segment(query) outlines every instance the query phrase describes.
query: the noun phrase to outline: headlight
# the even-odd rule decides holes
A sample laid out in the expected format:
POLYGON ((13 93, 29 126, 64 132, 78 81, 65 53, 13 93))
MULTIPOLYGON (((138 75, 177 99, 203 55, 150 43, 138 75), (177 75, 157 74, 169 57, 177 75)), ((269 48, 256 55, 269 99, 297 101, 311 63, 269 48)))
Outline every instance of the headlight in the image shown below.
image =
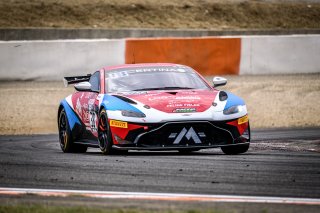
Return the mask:
POLYGON ((223 110, 223 114, 228 115, 237 113, 242 111, 244 106, 240 105, 236 106, 232 106, 227 109, 223 110))
POLYGON ((122 116, 131 117, 137 117, 142 118, 147 116, 144 114, 144 113, 132 111, 126 110, 122 110, 121 112, 122 116))

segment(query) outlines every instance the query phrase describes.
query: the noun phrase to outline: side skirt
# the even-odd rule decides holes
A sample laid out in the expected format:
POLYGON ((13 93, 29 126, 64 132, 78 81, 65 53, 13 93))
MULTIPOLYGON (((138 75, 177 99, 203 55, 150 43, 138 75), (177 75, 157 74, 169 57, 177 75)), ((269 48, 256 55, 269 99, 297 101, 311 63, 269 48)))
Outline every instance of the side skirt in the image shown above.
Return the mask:
POLYGON ((80 144, 85 145, 89 147, 99 148, 99 146, 97 142, 96 141, 88 140, 84 140, 80 141, 73 142, 76 144, 80 144))

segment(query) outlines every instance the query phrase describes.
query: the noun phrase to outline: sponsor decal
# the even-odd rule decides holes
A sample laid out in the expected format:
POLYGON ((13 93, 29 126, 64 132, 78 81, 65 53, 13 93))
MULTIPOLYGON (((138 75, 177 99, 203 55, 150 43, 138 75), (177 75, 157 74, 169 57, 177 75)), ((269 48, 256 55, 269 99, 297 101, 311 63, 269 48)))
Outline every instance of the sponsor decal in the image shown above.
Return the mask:
POLYGON ((177 101, 181 100, 186 101, 191 101, 193 102, 194 100, 198 100, 202 99, 198 96, 180 96, 182 97, 176 96, 171 96, 173 95, 167 96, 163 95, 161 96, 157 96, 148 98, 149 101, 160 100, 164 100, 177 101))
MULTIPOLYGON (((182 140, 184 136, 187 140, 193 139, 192 140, 197 144, 201 144, 201 141, 199 137, 193 128, 194 127, 190 127, 190 129, 188 130, 184 127, 180 133, 179 134, 175 133, 171 133, 169 136, 169 138, 175 138, 173 144, 179 144, 182 140)), ((205 137, 205 134, 203 133, 201 133, 201 137, 205 137)))
POLYGON ((248 122, 249 118, 248 120, 248 115, 245 116, 238 119, 238 125, 248 122))
POLYGON ((89 98, 88 103, 89 119, 90 127, 93 132, 97 132, 98 128, 97 130, 97 114, 95 108, 95 104, 94 106, 95 99, 90 99, 89 98))
POLYGON ((114 127, 123 128, 128 128, 128 124, 129 123, 120 121, 114 120, 110 120, 110 126, 114 127))
POLYGON ((197 96, 180 96, 182 97, 177 97, 174 99, 179 100, 200 100, 201 98, 197 96))
POLYGON ((80 100, 80 98, 78 98, 76 104, 76 111, 80 117, 84 116, 82 114, 82 110, 80 100))
POLYGON ((193 114, 182 114, 182 116, 191 116, 193 114))
POLYGON ((90 111, 89 114, 90 119, 89 122, 90 120, 90 125, 91 129, 93 132, 97 132, 98 131, 96 123, 97 123, 97 116, 95 112, 94 111, 90 111))
POLYGON ((185 113, 196 112, 196 109, 194 108, 176 108, 178 109, 174 109, 173 112, 176 113, 185 113))
POLYGON ((183 73, 189 71, 182 68, 168 67, 148 67, 142 68, 143 67, 139 68, 131 69, 126 68, 126 70, 120 71, 118 70, 109 72, 107 75, 108 78, 117 78, 126 77, 133 74, 137 73, 141 73, 160 72, 178 72, 183 73))
POLYGON ((170 99, 172 97, 170 96, 155 96, 157 97, 148 98, 149 101, 164 100, 170 99))
POLYGON ((186 107, 190 108, 193 107, 200 107, 200 104, 187 103, 181 104, 183 103, 168 103, 170 104, 166 105, 166 107, 177 107, 175 108, 186 107))
POLYGON ((148 93, 147 91, 124 91, 122 92, 116 92, 115 94, 131 95, 146 95, 147 97, 148 93))
POLYGON ((216 91, 205 91, 207 90, 200 91, 200 90, 195 93, 189 94, 184 91, 180 91, 174 95, 170 95, 166 92, 156 92, 154 91, 144 95, 128 95, 128 97, 134 100, 150 106, 152 108, 164 112, 169 113, 173 113, 174 109, 191 108, 195 108, 197 112, 203 112, 208 109, 212 106, 212 100, 214 100, 217 93, 216 91))

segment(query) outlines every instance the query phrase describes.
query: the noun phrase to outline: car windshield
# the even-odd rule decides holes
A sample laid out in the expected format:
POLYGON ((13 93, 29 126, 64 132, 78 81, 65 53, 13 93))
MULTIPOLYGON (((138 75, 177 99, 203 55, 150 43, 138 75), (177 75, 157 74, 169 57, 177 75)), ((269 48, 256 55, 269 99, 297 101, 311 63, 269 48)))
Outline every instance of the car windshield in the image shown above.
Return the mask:
POLYGON ((117 92, 136 91, 159 90, 166 90, 189 89, 211 89, 191 68, 184 66, 156 66, 154 67, 133 67, 121 68, 114 70, 106 72, 106 86, 107 92, 117 92))

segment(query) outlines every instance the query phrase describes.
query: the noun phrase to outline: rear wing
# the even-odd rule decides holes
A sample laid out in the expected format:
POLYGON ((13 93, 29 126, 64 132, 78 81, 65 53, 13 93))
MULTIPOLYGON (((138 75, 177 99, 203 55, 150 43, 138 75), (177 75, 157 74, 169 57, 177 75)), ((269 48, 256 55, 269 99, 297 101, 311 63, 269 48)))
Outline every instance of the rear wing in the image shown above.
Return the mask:
POLYGON ((91 76, 91 74, 87 74, 86 76, 78 76, 64 77, 63 80, 64 85, 66 88, 69 84, 73 84, 83 82, 89 81, 89 80, 91 76))

